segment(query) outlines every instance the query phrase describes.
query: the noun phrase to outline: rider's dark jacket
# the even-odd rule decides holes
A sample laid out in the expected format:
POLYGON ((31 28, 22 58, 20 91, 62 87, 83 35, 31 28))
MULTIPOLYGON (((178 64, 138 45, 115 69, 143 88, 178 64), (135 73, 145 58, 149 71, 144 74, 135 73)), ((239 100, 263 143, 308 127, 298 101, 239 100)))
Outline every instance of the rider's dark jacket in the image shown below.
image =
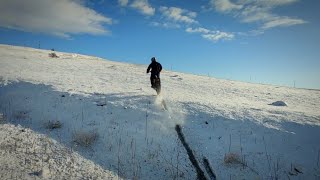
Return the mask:
POLYGON ((159 76, 162 69, 162 68, 161 64, 155 61, 154 61, 148 66, 147 71, 148 74, 150 71, 151 68, 151 75, 155 75, 159 76))

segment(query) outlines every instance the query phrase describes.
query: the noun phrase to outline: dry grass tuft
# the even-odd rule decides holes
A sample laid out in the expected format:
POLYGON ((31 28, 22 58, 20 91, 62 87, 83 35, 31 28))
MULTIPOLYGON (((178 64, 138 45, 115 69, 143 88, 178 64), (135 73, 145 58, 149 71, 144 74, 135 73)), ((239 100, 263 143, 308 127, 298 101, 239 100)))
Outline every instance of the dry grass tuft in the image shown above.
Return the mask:
POLYGON ((55 54, 57 53, 49 53, 49 57, 54 58, 58 58, 60 57, 55 54))
POLYGON ((92 145, 98 138, 98 133, 93 131, 88 132, 82 131, 77 131, 73 133, 73 142, 74 142, 79 145, 81 146, 88 147, 92 145))
POLYGON ((243 163, 239 155, 235 153, 227 153, 226 155, 225 153, 224 159, 224 163, 227 164, 243 164, 243 163))
POLYGON ((50 121, 46 123, 45 128, 50 130, 57 129, 62 127, 62 123, 59 121, 50 121))

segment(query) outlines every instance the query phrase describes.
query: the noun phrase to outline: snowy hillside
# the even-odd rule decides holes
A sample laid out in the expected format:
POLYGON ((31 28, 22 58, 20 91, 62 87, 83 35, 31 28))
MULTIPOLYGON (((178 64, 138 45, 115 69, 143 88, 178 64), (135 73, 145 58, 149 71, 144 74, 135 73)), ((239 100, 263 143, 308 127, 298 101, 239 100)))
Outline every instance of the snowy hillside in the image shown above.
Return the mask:
POLYGON ((248 179, 320 179, 320 91, 238 82, 169 71, 165 68, 161 75, 162 85, 162 96, 156 96, 156 92, 150 88, 149 77, 145 72, 146 66, 121 63, 78 54, 55 52, 59 58, 52 58, 48 56, 51 51, 20 47, 0 45, 0 135, 7 137, 0 141, 0 177, 7 179, 14 177, 53 179, 61 177, 101 179, 112 177, 127 179, 196 179, 200 174, 177 135, 176 125, 180 125, 185 139, 192 151, 207 179, 248 179), (208 160, 214 175, 207 170, 204 158, 208 160), (58 167, 56 165, 70 161, 71 165, 58 167), (57 149, 49 156, 46 149, 57 149), (18 169, 11 163, 20 164, 18 169), (27 158, 21 158, 25 152, 27 158), (60 153, 66 151, 71 153, 60 153), (33 149, 43 149, 38 151, 33 149), (72 167, 72 171, 67 170, 72 167))

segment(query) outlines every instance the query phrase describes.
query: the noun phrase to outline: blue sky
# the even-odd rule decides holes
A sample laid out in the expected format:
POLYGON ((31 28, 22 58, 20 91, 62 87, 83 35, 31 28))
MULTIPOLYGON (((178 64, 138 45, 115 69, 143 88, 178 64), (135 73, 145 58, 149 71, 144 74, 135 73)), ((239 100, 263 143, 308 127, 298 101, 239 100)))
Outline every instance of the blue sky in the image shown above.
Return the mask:
POLYGON ((320 1, 310 0, 186 0, 182 1, 174 0, 99 0, 95 1, 75 0, 62 0, 58 1, 44 0, 1 0, 0 5, 0 43, 5 44, 28 46, 46 49, 54 48, 58 51, 72 52, 97 56, 111 60, 142 64, 149 64, 151 56, 155 56, 165 69, 204 75, 208 75, 219 78, 280 85, 293 86, 295 81, 296 87, 320 89, 320 14, 318 10, 320 6, 320 1))

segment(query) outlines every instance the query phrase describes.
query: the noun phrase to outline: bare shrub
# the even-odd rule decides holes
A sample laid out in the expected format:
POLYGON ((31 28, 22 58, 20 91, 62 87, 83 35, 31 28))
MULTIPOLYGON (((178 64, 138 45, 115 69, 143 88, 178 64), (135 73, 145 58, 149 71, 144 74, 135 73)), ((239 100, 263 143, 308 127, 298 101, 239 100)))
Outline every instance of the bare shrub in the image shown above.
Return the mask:
POLYGON ((49 57, 54 58, 60 58, 55 54, 57 53, 49 53, 49 57))
POLYGON ((259 172, 254 169, 247 164, 244 158, 242 160, 241 158, 238 154, 234 153, 227 153, 226 155, 225 153, 224 159, 224 163, 227 165, 243 165, 241 166, 246 167, 256 174, 259 175, 259 172))
POLYGON ((235 153, 227 153, 226 155, 225 153, 224 159, 224 163, 227 164, 243 164, 243 163, 239 155, 235 153))
POLYGON ((79 145, 81 146, 88 147, 92 145, 97 139, 98 137, 98 133, 94 131, 84 132, 86 131, 77 131, 73 133, 73 142, 74 142, 79 145))
POLYGON ((59 121, 49 121, 45 124, 45 128, 50 130, 57 129, 62 127, 62 123, 59 121))

